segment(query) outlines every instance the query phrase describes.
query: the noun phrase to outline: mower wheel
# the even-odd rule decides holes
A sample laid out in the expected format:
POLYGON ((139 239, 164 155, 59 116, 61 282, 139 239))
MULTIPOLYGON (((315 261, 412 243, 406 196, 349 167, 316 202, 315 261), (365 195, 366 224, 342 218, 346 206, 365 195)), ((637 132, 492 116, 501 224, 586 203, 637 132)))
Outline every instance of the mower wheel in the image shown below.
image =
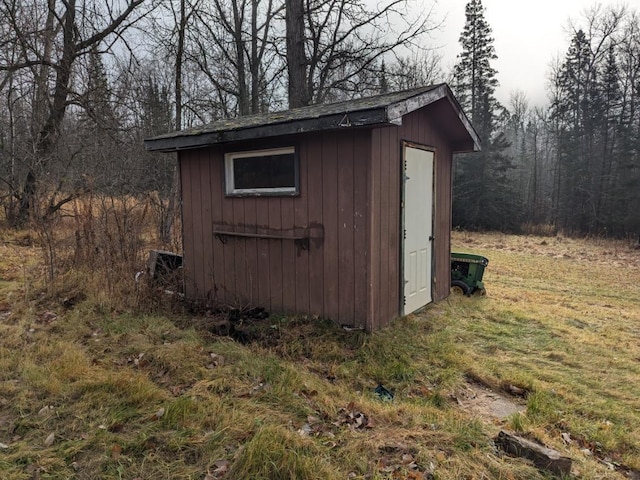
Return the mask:
POLYGON ((463 282, 458 280, 454 280, 451 284, 451 288, 450 292, 455 295, 462 295, 469 296, 470 294, 470 290, 466 283, 463 282))

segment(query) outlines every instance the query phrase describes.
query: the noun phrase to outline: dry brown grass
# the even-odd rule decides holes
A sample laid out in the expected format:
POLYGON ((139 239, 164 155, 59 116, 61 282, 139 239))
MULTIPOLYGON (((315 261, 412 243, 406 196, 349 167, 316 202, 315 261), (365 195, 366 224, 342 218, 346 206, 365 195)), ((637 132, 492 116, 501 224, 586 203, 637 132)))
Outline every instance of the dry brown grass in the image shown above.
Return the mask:
POLYGON ((475 301, 475 310, 461 325, 461 334, 469 345, 469 354, 474 360, 473 372, 495 384, 517 381, 532 390, 526 416, 528 429, 542 439, 562 447, 559 432, 568 432, 575 441, 567 447, 589 470, 602 461, 613 465, 620 463, 637 470, 640 466, 640 416, 640 400, 638 386, 640 375, 640 299, 637 292, 640 281, 640 253, 625 242, 594 239, 571 239, 560 237, 524 237, 460 234, 455 237, 458 248, 476 251, 491 258, 486 277, 490 290, 490 301, 475 301), (583 456, 587 450, 597 453, 598 461, 583 456))
MULTIPOLYGON (((263 321, 262 333, 251 346, 210 334, 207 318, 163 313, 151 298, 135 292, 132 279, 122 275, 118 288, 99 284, 100 273, 76 268, 63 271, 53 285, 42 285, 41 248, 25 245, 26 232, 5 235, 0 246, 0 446, 0 477, 9 479, 36 478, 122 478, 133 479, 182 478, 323 479, 332 478, 543 479, 545 475, 523 460, 502 456, 491 440, 499 428, 510 426, 573 457, 575 477, 625 479, 623 468, 640 469, 640 409, 637 386, 640 354, 639 254, 622 243, 596 240, 455 233, 455 249, 483 254, 491 260, 485 276, 488 298, 453 298, 427 308, 424 313, 396 321, 392 327, 370 335, 339 330, 332 322, 273 317, 263 321), (526 413, 502 420, 465 410, 453 399, 471 378, 497 389, 513 384, 527 390, 526 413), (372 392, 380 382, 395 393, 393 402, 384 402, 372 392), (81 289, 85 296, 65 308, 64 299, 81 289), (570 435, 571 443, 563 442, 562 432, 570 435), (152 313, 140 313, 150 304, 152 313)), ((143 237, 142 250, 149 246, 150 237, 143 237)))

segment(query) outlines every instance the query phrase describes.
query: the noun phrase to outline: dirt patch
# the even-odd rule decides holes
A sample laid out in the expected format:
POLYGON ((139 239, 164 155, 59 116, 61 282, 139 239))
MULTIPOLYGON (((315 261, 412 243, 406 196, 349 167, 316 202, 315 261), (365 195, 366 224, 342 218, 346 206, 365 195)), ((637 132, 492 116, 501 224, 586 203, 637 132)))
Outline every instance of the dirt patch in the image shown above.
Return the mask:
POLYGON ((521 413, 526 410, 526 406, 522 402, 512 398, 499 392, 494 391, 482 385, 475 383, 468 383, 456 392, 455 399, 460 407, 492 423, 501 422, 505 420, 510 416, 516 413, 521 413))

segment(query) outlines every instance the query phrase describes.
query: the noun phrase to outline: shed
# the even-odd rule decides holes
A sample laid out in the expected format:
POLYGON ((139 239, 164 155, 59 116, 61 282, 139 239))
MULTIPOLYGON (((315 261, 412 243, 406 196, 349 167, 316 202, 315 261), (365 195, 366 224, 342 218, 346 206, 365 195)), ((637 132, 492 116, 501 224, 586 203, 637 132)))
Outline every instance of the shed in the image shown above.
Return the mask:
POLYGON ((447 84, 437 85, 330 104, 308 106, 281 112, 247 116, 171 133, 144 140, 147 150, 177 152, 181 182, 185 284, 187 298, 238 308, 258 305, 271 312, 327 317, 345 325, 374 330, 433 301, 446 298, 450 291, 450 248, 453 153, 479 151, 480 141, 447 84))

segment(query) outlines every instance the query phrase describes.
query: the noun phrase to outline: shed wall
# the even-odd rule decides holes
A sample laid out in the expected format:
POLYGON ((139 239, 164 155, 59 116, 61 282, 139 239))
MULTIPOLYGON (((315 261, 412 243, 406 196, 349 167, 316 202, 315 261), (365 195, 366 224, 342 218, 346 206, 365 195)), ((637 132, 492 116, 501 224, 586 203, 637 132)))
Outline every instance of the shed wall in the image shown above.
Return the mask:
POLYGON ((263 148, 263 144, 257 140, 247 144, 182 151, 179 156, 183 199, 183 225, 186 292, 189 297, 234 307, 259 306, 274 312, 311 314, 335 319, 343 323, 373 330, 384 326, 401 314, 401 166, 402 140, 432 148, 435 152, 434 223, 434 301, 446 298, 450 287, 450 255, 452 155, 446 136, 441 131, 435 105, 404 115, 402 125, 307 134, 290 137, 276 146, 295 145, 299 156, 300 194, 294 197, 228 197, 224 195, 224 152, 263 148), (214 236, 215 229, 231 230, 238 235, 307 229, 322 233, 310 239, 309 249, 303 249, 291 239, 257 238, 230 235, 224 243, 214 236))
MULTIPOLYGON (((367 310, 368 220, 368 164, 370 156, 370 130, 351 130, 291 137, 281 145, 295 145, 299 156, 300 194, 294 197, 226 197, 223 190, 224 182, 223 148, 219 146, 180 152, 180 165, 183 201, 183 225, 186 292, 189 297, 236 307, 261 306, 270 311, 288 313, 299 312, 333 318, 350 325, 366 326, 367 310), (242 237, 241 233, 256 234, 309 229, 315 231, 306 250, 290 238, 284 239, 242 237), (236 235, 224 237, 225 243, 213 235, 216 230, 233 231, 236 235)), ((237 144, 226 151, 235 151, 263 148, 255 141, 250 144, 237 144)))
POLYGON ((434 271, 435 282, 433 294, 434 302, 448 296, 450 289, 450 241, 451 219, 452 155, 450 146, 440 130, 437 117, 432 116, 428 107, 413 112, 403 117, 402 125, 375 128, 372 132, 371 147, 372 157, 369 194, 371 233, 369 247, 371 252, 369 266, 371 287, 368 305, 369 315, 369 329, 377 329, 387 324, 401 314, 401 253, 401 171, 402 141, 413 142, 433 149, 435 153, 434 220, 434 271))

